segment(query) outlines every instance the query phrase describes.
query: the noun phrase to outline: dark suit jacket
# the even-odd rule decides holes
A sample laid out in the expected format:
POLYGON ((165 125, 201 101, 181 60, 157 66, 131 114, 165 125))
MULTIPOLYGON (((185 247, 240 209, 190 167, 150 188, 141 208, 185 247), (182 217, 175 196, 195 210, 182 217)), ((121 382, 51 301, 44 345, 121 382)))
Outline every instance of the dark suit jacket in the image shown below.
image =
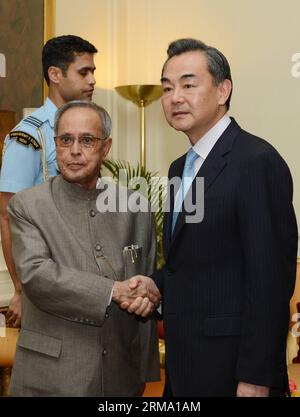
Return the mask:
MULTIPOLYGON (((204 204, 204 219, 200 224, 185 223, 186 212, 179 213, 173 237, 171 238, 172 213, 165 213, 164 232, 165 267, 153 276, 163 295, 163 313, 166 348, 166 365, 174 396, 235 396, 238 381, 273 387, 280 391, 285 391, 287 382, 286 365, 286 341, 289 319, 289 301, 292 296, 295 282, 298 232, 292 201, 292 179, 287 165, 275 149, 265 141, 244 131, 233 120, 215 145, 196 175, 204 178, 205 185, 204 204)), ((182 175, 185 159, 185 154, 170 165, 169 178, 182 175)), ((174 196, 169 192, 170 207, 173 208, 174 196)), ((195 192, 195 180, 189 192, 195 192)))

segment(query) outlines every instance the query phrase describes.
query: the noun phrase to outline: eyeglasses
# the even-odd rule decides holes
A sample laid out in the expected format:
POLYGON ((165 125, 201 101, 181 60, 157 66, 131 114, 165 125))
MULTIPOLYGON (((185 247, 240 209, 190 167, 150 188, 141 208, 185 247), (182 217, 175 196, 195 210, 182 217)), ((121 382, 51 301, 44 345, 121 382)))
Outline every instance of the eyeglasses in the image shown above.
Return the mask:
MULTIPOLYGON (((98 140, 103 141, 107 139, 108 138, 99 138, 92 135, 81 135, 79 136, 78 137, 78 142, 81 148, 83 148, 90 149, 95 147, 98 140)), ((76 138, 75 136, 71 135, 64 134, 64 135, 55 136, 54 138, 58 147, 65 148, 70 148, 74 145, 76 138)))

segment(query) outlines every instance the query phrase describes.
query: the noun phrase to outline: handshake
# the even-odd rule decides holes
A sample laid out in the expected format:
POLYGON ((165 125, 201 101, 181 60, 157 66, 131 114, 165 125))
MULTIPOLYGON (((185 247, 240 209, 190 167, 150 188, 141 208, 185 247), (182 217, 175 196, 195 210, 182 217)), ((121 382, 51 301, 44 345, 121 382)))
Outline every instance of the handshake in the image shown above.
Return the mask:
POLYGON ((160 304, 161 295, 153 280, 151 278, 141 275, 136 275, 125 281, 116 281, 113 286, 112 301, 116 302, 123 310, 127 310, 128 313, 133 313, 142 317, 146 317, 152 313, 160 304))

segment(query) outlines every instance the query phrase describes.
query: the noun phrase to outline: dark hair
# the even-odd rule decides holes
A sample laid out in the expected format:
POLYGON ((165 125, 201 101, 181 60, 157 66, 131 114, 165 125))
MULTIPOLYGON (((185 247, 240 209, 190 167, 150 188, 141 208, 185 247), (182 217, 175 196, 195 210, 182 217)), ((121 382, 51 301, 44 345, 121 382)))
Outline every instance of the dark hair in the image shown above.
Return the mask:
POLYGON ((93 54, 98 52, 94 45, 83 39, 77 36, 73 35, 65 35, 53 38, 47 41, 43 48, 42 55, 42 61, 44 78, 49 86, 49 81, 48 70, 50 66, 54 66, 59 67, 62 71, 65 76, 69 65, 75 61, 76 55, 78 53, 89 53, 93 54))
MULTIPOLYGON (((230 80, 232 84, 231 72, 229 64, 225 56, 217 49, 213 47, 207 45, 201 41, 196 39, 190 38, 184 38, 176 40, 169 44, 167 51, 168 57, 163 67, 162 74, 163 74, 166 63, 173 57, 187 52, 194 51, 199 51, 204 53, 207 59, 208 69, 209 72, 212 76, 215 85, 218 85, 226 79, 230 80)), ((229 109, 232 92, 232 90, 225 104, 228 110, 229 109)))
POLYGON ((98 115, 101 121, 102 134, 106 140, 110 136, 112 123, 109 115, 107 111, 102 107, 93 102, 86 101, 80 100, 75 100, 66 103, 60 107, 57 111, 55 115, 54 130, 56 136, 58 132, 59 123, 62 116, 67 110, 75 107, 84 108, 89 108, 95 111, 98 115))

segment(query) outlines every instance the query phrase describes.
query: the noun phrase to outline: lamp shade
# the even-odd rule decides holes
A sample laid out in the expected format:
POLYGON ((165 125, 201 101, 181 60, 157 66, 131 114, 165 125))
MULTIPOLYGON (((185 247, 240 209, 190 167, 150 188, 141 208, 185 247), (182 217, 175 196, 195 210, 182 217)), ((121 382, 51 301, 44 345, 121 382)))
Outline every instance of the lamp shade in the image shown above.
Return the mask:
POLYGON ((127 85, 119 86, 115 87, 116 91, 124 98, 133 102, 139 106, 147 106, 152 102, 158 99, 162 94, 162 89, 161 85, 145 84, 141 85, 127 85))

